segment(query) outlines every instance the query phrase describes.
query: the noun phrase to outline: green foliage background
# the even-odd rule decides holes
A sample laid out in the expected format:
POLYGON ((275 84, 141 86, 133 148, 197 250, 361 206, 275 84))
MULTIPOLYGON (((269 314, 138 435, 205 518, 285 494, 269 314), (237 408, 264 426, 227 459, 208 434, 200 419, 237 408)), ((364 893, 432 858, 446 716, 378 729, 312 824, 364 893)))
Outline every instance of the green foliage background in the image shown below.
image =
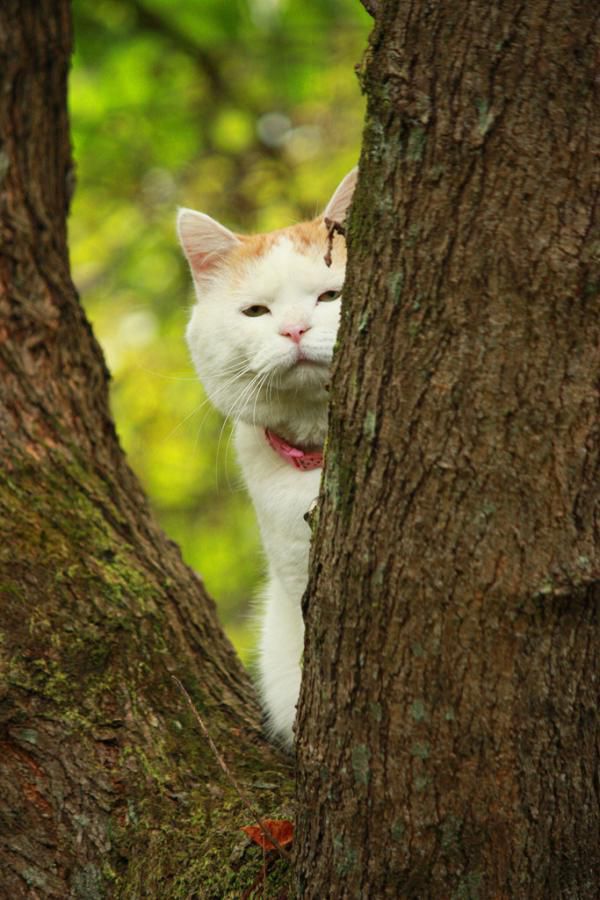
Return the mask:
POLYGON ((319 213, 342 176, 357 162, 364 106, 353 69, 364 52, 370 19, 356 0, 74 0, 76 50, 70 84, 70 105, 78 182, 70 222, 70 242, 74 277, 112 373, 112 406, 121 440, 168 534, 180 544, 185 559, 200 575, 219 604, 222 620, 243 659, 248 660, 254 640, 249 604, 261 577, 262 559, 252 510, 240 483, 229 439, 229 429, 207 403, 189 362, 183 336, 192 298, 191 281, 175 239, 174 220, 178 204, 200 209, 240 232, 267 231, 319 213))

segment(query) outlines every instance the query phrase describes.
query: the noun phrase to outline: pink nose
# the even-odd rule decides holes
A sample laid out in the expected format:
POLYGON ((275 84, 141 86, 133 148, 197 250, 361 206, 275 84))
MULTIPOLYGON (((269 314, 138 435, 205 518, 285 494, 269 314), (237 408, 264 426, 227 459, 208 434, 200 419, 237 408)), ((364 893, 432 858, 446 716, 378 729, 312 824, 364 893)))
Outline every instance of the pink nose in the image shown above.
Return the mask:
POLYGON ((309 330, 310 326, 304 325, 288 325, 281 327, 280 334, 281 334, 290 338, 295 343, 299 343, 303 334, 309 330))

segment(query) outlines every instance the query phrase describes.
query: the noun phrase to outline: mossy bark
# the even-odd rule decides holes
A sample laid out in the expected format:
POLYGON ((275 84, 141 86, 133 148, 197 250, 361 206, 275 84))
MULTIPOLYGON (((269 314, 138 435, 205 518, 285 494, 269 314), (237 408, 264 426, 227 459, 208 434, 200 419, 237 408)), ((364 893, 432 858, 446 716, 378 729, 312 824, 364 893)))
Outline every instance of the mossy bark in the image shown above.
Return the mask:
POLYGON ((596 898, 600 868, 598 772, 598 395, 600 267, 598 65, 599 6, 588 2, 433 3, 389 1, 371 4, 377 19, 362 77, 369 102, 359 181, 349 228, 349 261, 340 344, 334 375, 322 508, 318 518, 306 612, 307 634, 299 745, 298 885, 305 897, 596 898))
MULTIPOLYGON (((218 624, 213 605, 197 576, 183 564, 178 549, 161 533, 119 447, 107 405, 107 372, 70 280, 66 239, 66 218, 73 181, 65 96, 71 38, 68 2, 9 2, 0 6, 0 629, 0 894, 9 898, 238 897, 253 884, 263 864, 261 849, 250 846, 238 828, 253 821, 214 759, 172 675, 182 680, 248 798, 266 817, 288 816, 292 781, 289 762, 263 740, 253 688, 218 624)), ((266 882, 266 897, 281 894, 289 872, 280 860, 266 882)))

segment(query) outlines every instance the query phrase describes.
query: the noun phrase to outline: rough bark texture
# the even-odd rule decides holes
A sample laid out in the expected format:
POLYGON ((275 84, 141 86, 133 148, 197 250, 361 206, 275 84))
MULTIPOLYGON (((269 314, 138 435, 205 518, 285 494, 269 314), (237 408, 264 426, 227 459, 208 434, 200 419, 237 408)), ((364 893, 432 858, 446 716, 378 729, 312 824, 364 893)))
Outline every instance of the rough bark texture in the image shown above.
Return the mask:
POLYGON ((304 897, 596 898, 598 892, 600 852, 598 780, 598 532, 598 346, 600 281, 599 174, 599 5, 586 0, 443 3, 388 1, 377 5, 377 20, 362 78, 369 102, 360 176, 349 231, 350 260, 340 344, 354 350, 337 355, 324 487, 306 609, 307 633, 299 744, 298 884, 304 897))
MULTIPOLYGON (((0 5, 0 528, 0 666, 0 894, 6 898, 237 897, 253 883, 263 863, 260 848, 249 849, 238 827, 253 821, 215 761, 171 675, 176 674, 187 687, 239 782, 264 815, 281 815, 290 792, 289 765, 260 737, 260 716, 250 683, 217 623, 214 608, 197 577, 182 562, 178 551, 158 529, 136 480, 126 466, 107 408, 107 372, 70 280, 65 221, 73 180, 66 107, 66 84, 71 40, 68 2, 9 2, 0 5)), ((269 878, 268 897, 288 877, 282 860, 269 878)))

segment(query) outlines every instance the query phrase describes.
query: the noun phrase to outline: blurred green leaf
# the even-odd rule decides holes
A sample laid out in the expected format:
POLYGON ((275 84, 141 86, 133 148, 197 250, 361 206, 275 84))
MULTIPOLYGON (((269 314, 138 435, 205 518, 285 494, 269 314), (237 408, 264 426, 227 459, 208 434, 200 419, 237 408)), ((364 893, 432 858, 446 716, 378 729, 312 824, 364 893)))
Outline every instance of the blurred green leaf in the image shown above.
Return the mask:
POLYGON ((183 335, 193 296, 187 268, 175 241, 174 220, 177 204, 201 209, 241 232, 270 230, 317 214, 341 178, 357 162, 364 107, 353 68, 364 52, 370 21, 358 0, 119 0, 74 0, 76 48, 70 86, 70 105, 79 182, 69 227, 74 276, 113 375, 112 405, 121 439, 164 527, 216 597, 224 623, 243 658, 248 662, 255 639, 249 603, 259 586, 263 563, 253 512, 240 483, 227 427, 206 402, 189 361, 183 335))

